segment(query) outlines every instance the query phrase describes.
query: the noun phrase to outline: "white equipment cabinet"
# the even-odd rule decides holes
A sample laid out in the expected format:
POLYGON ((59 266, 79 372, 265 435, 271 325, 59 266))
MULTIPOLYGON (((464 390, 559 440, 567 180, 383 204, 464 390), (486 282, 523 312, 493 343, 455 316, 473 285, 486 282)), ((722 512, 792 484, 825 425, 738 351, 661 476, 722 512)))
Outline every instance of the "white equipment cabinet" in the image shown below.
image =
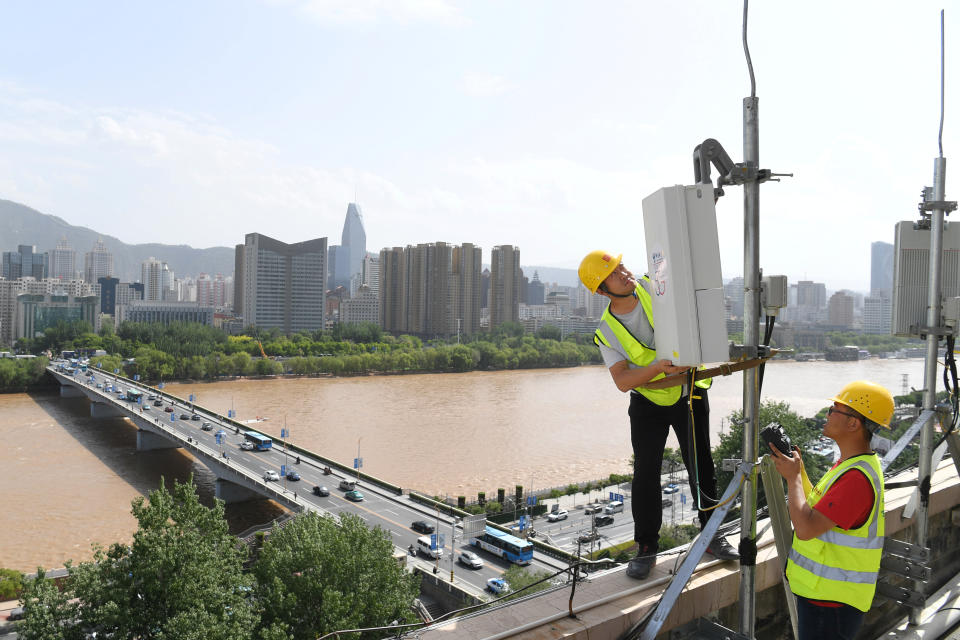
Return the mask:
POLYGON ((690 366, 727 361, 729 352, 724 309, 724 299, 713 187, 706 185, 664 187, 642 200, 649 277, 652 283, 656 349, 658 359, 670 359, 675 365, 690 366))

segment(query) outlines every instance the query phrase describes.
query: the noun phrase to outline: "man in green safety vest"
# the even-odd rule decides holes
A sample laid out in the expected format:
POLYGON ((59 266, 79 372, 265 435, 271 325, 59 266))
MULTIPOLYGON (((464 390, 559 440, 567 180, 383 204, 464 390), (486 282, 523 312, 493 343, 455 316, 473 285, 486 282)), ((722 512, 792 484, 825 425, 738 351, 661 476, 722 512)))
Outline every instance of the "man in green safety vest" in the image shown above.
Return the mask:
MULTIPOLYGON (((717 503, 716 479, 709 438, 709 407, 707 395, 710 380, 697 381, 691 403, 688 388, 677 386, 660 389, 647 389, 641 385, 665 376, 686 371, 689 367, 676 367, 668 359, 657 360, 650 283, 647 277, 637 280, 622 262, 622 256, 594 250, 582 260, 578 274, 587 290, 610 299, 595 335, 595 341, 618 389, 630 394, 629 412, 634 463, 631 503, 634 525, 634 538, 638 546, 637 556, 628 564, 627 575, 638 580, 646 578, 655 562, 662 519, 661 471, 664 448, 670 427, 674 429, 688 474, 693 504, 703 527, 709 519, 710 511, 717 503), (693 443, 688 436, 688 419, 693 419, 693 443)), ((723 536, 718 535, 710 543, 707 551, 718 559, 735 560, 740 556, 723 536)))
POLYGON ((839 461, 812 488, 803 469, 799 450, 795 446, 789 458, 771 445, 773 459, 777 469, 787 482, 788 507, 794 530, 793 540, 786 568, 786 577, 797 601, 799 639, 854 638, 873 600, 881 558, 885 525, 883 475, 879 457, 870 447, 872 433, 881 426, 888 427, 894 411, 894 401, 888 390, 872 382, 858 381, 847 384, 833 400, 822 433, 835 441, 840 451, 839 461))

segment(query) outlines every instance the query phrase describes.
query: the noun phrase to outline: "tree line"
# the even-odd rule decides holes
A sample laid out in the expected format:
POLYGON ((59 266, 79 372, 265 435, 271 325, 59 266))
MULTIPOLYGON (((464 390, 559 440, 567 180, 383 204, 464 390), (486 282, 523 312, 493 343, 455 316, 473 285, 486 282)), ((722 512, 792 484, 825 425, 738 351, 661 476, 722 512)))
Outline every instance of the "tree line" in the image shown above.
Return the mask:
POLYGON ((62 350, 104 351, 108 354, 91 358, 93 365, 111 371, 118 369, 128 376, 139 374, 144 380, 213 379, 225 376, 275 375, 350 375, 372 373, 445 372, 573 366, 602 361, 590 335, 569 335, 560 341, 559 330, 548 325, 535 335, 526 335, 518 323, 505 323, 492 332, 462 337, 459 343, 438 339, 426 341, 411 335, 391 336, 372 323, 340 325, 331 331, 301 332, 288 336, 276 329, 262 330, 249 326, 242 335, 228 335, 219 329, 195 323, 177 323, 169 324, 125 322, 115 329, 108 325, 96 333, 87 322, 60 322, 37 338, 20 340, 16 347, 23 352, 59 354, 62 350))
MULTIPOLYGON (((68 577, 56 584, 39 569, 36 578, 24 580, 21 596, 25 618, 17 626, 18 636, 25 640, 60 638, 68 640, 95 637, 140 638, 177 638, 185 640, 251 640, 312 639, 336 630, 377 627, 417 622, 411 605, 419 593, 418 577, 407 572, 394 558, 390 534, 379 527, 369 529, 359 517, 344 513, 338 520, 313 513, 303 513, 258 540, 253 550, 229 534, 222 501, 216 500, 212 509, 200 504, 192 479, 186 483, 175 483, 172 493, 163 486, 132 502, 132 512, 139 523, 131 544, 114 543, 107 548, 94 546, 94 561, 77 564, 67 563, 68 577)), ((342 634, 341 638, 378 638, 396 635, 395 631, 342 634)))

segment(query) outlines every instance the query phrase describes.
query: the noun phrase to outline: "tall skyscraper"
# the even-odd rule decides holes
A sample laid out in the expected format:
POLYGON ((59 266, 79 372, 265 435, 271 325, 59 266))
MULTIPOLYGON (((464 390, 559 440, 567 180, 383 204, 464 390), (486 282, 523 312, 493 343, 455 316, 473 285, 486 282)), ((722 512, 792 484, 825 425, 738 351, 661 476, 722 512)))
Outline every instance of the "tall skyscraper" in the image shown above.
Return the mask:
POLYGON ((871 294, 875 294, 882 291, 892 296, 893 284, 894 256, 894 248, 893 244, 879 241, 871 243, 871 294))
POLYGON ((491 270, 489 296, 489 313, 491 330, 505 322, 519 322, 519 293, 521 272, 520 267, 520 249, 509 245, 501 245, 493 248, 491 252, 491 270))
POLYGON ((112 253, 108 251, 102 240, 98 239, 92 250, 85 254, 84 267, 84 278, 87 282, 96 283, 103 277, 112 277, 114 274, 114 258, 112 253))
POLYGON ((404 247, 394 247, 382 249, 380 253, 379 286, 378 292, 380 303, 380 316, 382 328, 390 332, 403 332, 406 326, 404 310, 404 287, 406 280, 404 276, 404 247))
POLYGON ((287 334, 303 331, 316 331, 324 328, 325 289, 327 257, 327 238, 319 238, 293 244, 287 244, 258 233, 250 233, 245 236, 245 244, 237 246, 238 256, 235 263, 241 267, 235 277, 242 289, 242 313, 244 324, 266 328, 279 327, 287 334))
POLYGON ((379 290, 379 280, 380 260, 379 256, 371 254, 367 254, 363 260, 362 284, 368 287, 370 291, 377 293, 379 290))
POLYGON ((46 253, 41 254, 36 252, 35 246, 29 245, 18 245, 17 252, 2 252, 2 271, 0 275, 9 280, 15 280, 22 277, 32 277, 38 280, 44 280, 49 272, 49 259, 46 253))
POLYGON ((71 280, 76 278, 76 252, 71 246, 65 236, 58 241, 56 248, 49 252, 50 260, 50 272, 49 277, 62 280, 71 280))
POLYGON ((176 301, 175 275, 166 262, 150 257, 141 264, 141 281, 144 285, 144 301, 176 301))
POLYGON ((362 275, 363 267, 363 260, 366 255, 366 237, 362 215, 359 206, 355 203, 349 203, 346 214, 342 232, 340 245, 329 246, 328 257, 328 287, 332 289, 341 286, 349 290, 354 289, 364 282, 357 277, 362 275))
POLYGON ((870 296, 864 298, 863 327, 864 333, 873 334, 887 335, 891 334, 892 320, 892 297, 881 289, 870 296))
POLYGON ((728 283, 723 286, 724 292, 724 296, 730 300, 730 316, 743 319, 744 313, 744 279, 740 276, 731 279, 728 283))

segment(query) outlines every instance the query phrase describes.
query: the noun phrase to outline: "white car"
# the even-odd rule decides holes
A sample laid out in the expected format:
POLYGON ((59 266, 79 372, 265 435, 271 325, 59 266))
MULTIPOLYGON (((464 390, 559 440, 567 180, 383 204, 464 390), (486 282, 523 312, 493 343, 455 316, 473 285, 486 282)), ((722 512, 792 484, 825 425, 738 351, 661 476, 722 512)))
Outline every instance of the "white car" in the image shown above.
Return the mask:
POLYGON ((566 519, 568 516, 568 511, 563 509, 547 514, 547 521, 554 522, 566 519))
POLYGON ((500 594, 507 593, 510 589, 509 584, 501 578, 491 578, 487 580, 487 589, 496 594, 500 594))
POLYGON ((254 444, 249 441, 245 440, 240 444, 240 448, 243 450, 249 451, 255 449, 254 444))
POLYGON ((267 470, 264 474, 264 481, 279 481, 279 474, 274 470, 267 470))
POLYGON ((465 566, 475 569, 480 569, 483 565, 483 560, 475 553, 471 551, 463 551, 458 558, 459 562, 465 566))

